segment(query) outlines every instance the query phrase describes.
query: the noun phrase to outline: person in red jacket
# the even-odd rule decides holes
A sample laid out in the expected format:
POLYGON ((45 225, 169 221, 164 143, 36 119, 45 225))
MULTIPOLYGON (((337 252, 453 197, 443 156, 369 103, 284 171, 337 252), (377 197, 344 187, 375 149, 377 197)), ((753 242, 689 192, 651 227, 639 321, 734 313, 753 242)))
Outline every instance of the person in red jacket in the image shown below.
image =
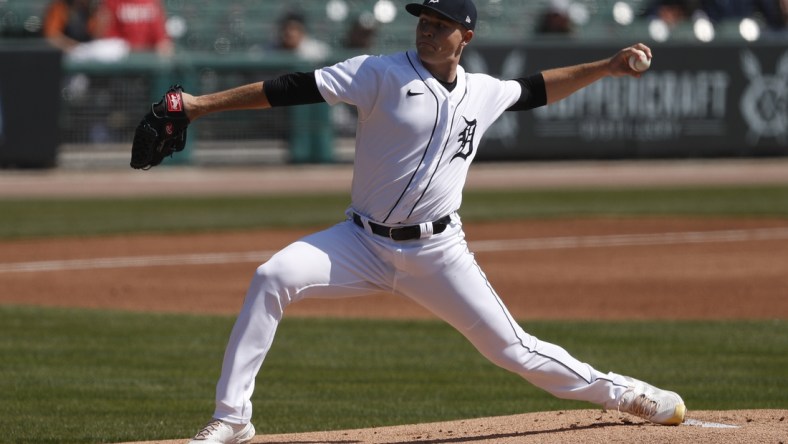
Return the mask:
POLYGON ((159 0, 104 0, 101 5, 100 12, 104 30, 103 38, 120 38, 128 43, 130 51, 135 52, 153 51, 163 56, 170 56, 174 51, 174 45, 167 33, 165 28, 166 12, 159 0))

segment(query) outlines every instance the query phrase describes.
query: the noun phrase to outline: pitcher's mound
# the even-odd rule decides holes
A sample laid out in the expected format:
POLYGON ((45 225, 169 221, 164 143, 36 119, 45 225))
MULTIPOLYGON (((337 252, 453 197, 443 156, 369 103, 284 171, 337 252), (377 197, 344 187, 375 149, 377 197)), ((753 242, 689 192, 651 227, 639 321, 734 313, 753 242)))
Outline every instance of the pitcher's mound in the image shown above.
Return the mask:
MULTIPOLYGON (((351 444, 458 443, 526 443, 557 444, 576 443, 580 444, 644 442, 729 444, 746 443, 788 443, 788 410, 689 411, 685 423, 675 427, 654 425, 631 416, 613 411, 585 410, 567 410, 421 424, 351 430, 256 436, 252 443, 351 444)), ((159 441, 169 444, 185 442, 189 440, 159 441)))

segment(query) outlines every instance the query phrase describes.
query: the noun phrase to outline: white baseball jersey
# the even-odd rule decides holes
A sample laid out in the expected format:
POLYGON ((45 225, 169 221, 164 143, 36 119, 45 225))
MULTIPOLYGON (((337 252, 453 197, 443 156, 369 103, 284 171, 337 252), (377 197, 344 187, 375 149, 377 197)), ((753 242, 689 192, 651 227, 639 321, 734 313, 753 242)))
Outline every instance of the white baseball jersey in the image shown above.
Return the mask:
MULTIPOLYGON (((559 346, 538 339, 522 329, 503 304, 467 246, 459 217, 455 215, 439 234, 401 241, 371 232, 368 225, 349 219, 289 244, 256 270, 226 349, 221 376, 217 384, 214 417, 235 424, 247 424, 253 415, 251 399, 257 374, 271 346, 287 305, 309 298, 329 299, 361 296, 383 291, 398 294, 413 300, 456 328, 490 361, 517 374, 557 397, 589 401, 613 409, 628 387, 623 375, 601 372, 575 358, 559 346)), ((355 168, 352 189, 352 210, 381 224, 425 225, 459 209, 463 185, 481 137, 502 112, 520 100, 522 88, 517 81, 502 81, 483 74, 468 74, 458 66, 457 84, 451 92, 432 77, 420 62, 415 51, 379 57, 361 56, 314 72, 318 91, 329 104, 346 102, 359 108, 355 168)))
POLYGON ((315 71, 318 90, 329 104, 344 102, 357 107, 359 115, 356 137, 355 167, 351 193, 353 209, 375 221, 387 224, 415 224, 434 220, 458 210, 461 204, 462 190, 470 163, 475 156, 481 137, 500 115, 520 98, 521 86, 515 81, 502 81, 486 75, 467 73, 458 65, 456 87, 450 93, 422 65, 415 50, 385 56, 361 56, 315 71))

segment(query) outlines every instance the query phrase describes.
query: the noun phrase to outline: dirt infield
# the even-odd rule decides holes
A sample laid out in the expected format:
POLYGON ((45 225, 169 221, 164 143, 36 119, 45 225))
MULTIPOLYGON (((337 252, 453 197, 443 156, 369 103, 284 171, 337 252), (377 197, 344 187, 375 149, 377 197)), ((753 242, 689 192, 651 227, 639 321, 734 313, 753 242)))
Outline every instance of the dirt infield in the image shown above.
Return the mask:
MULTIPOLYGON (((783 291, 788 287, 788 220, 656 219, 593 219, 470 224, 465 229, 478 261, 514 315, 521 319, 687 319, 788 318, 788 302, 783 291)), ((225 314, 236 314, 255 267, 275 251, 309 231, 305 230, 262 230, 244 232, 103 237, 6 241, 0 244, 0 302, 55 306, 225 314)), ((321 316, 391 318, 428 318, 432 315, 410 301, 386 293, 363 298, 325 301, 307 300, 289 307, 287 316, 321 316)))
MULTIPOLYGON (((478 261, 517 319, 788 319, 788 272, 788 219, 624 218, 474 223, 465 229, 478 261)), ((87 238, 0 241, 0 303, 222 314, 236 314, 254 268, 276 250, 312 230, 261 230, 223 233, 117 236, 87 238)), ((512 443, 519 442, 562 443, 641 442, 712 443, 788 442, 788 411, 762 410, 751 411, 695 412, 689 404, 689 417, 696 423, 674 427, 653 426, 615 412, 592 410, 552 412, 384 428, 256 437, 255 443, 512 443)), ((708 183, 785 183, 785 163, 745 163, 739 166, 723 162, 710 169, 707 164, 682 164, 670 174, 665 164, 639 165, 639 169, 625 165, 536 166, 529 169, 486 167, 468 184, 475 187, 544 186, 559 184, 614 185, 618 184, 669 185, 696 183, 699 171, 705 172, 708 183)), ((168 188, 173 194, 237 192, 274 192, 273 182, 293 174, 271 173, 261 178, 237 171, 227 176, 203 176, 187 170, 166 175, 155 171, 151 176, 103 173, 90 174, 68 172, 0 176, 0 196, 125 195, 151 193, 168 188)), ((409 301, 388 293, 365 298, 325 301, 305 301, 289 307, 288 316, 318 316, 392 318, 431 318, 431 314, 409 301)), ((296 183, 328 189, 346 189, 350 180, 346 167, 303 170, 296 183)))
MULTIPOLYGON (((265 166, 245 168, 171 168, 161 167, 143 172, 129 169, 124 161, 122 169, 83 170, 61 169, 37 171, 0 170, 0 197, 39 197, 175 195, 233 195, 302 193, 306 191, 341 192, 349 191, 352 177, 351 164, 290 166, 285 168, 279 166, 265 166)), ((477 163, 470 169, 465 189, 487 189, 646 186, 683 186, 738 184, 788 184, 788 158, 770 158, 766 159, 739 159, 648 161, 477 163)))

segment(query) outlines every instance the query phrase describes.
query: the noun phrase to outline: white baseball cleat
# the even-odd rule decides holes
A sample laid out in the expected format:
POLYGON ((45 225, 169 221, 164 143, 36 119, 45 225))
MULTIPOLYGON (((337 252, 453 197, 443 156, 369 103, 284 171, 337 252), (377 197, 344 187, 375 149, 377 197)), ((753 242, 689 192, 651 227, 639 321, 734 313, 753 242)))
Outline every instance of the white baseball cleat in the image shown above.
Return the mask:
POLYGON ((663 390, 633 378, 625 377, 630 385, 618 401, 618 410, 643 418, 654 423, 665 425, 680 425, 684 420, 686 409, 684 402, 677 393, 663 390))
POLYGON ((250 442, 255 437, 255 429, 251 423, 245 424, 230 424, 217 419, 213 419, 201 429, 188 444, 242 444, 250 442))

